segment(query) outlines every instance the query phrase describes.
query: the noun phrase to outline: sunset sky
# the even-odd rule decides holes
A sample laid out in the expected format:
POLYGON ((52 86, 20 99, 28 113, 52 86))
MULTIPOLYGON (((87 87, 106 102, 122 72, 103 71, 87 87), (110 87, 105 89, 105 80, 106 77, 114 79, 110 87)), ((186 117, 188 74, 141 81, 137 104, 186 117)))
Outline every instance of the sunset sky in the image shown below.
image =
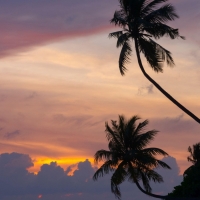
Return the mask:
MULTIPOLYGON (((107 143, 104 130, 106 121, 117 120, 119 114, 123 114, 128 118, 134 115, 139 115, 143 120, 149 119, 149 129, 155 129, 160 131, 151 145, 165 150, 172 157, 166 158, 173 166, 170 177, 175 178, 166 183, 171 184, 168 192, 155 186, 155 191, 162 193, 170 192, 175 183, 180 183, 180 176, 190 164, 187 160, 188 153, 186 148, 200 141, 200 133, 199 124, 185 114, 162 95, 143 75, 138 66, 134 50, 133 51, 126 75, 121 77, 118 67, 118 61, 120 50, 116 48, 116 40, 107 38, 109 33, 119 29, 112 26, 109 22, 118 6, 118 0, 56 0, 52 1, 46 0, 0 0, 0 24, 1 28, 0 49, 0 169, 5 171, 5 175, 0 175, 0 185, 8 184, 7 190, 0 189, 0 196, 4 200, 31 199, 59 199, 81 200, 90 199, 116 199, 110 191, 109 177, 100 180, 96 187, 91 178, 94 171, 93 156, 98 149, 107 149, 107 143), (19 169, 24 173, 28 173, 30 180, 37 178, 42 180, 60 173, 60 176, 67 178, 66 183, 70 185, 70 189, 65 191, 65 184, 58 181, 62 185, 61 190, 45 189, 31 190, 27 193, 23 191, 24 185, 20 185, 21 189, 16 187, 18 178, 17 174, 19 169), (89 189, 81 189, 86 179, 89 180, 89 189), (80 183, 80 191, 76 188, 70 181, 80 183), (14 179, 17 181, 13 185, 9 185, 14 179), (12 169, 17 173, 10 176, 12 169), (97 193, 97 187, 101 187, 97 193)), ((175 0, 171 1, 175 7, 180 18, 169 25, 179 29, 181 35, 185 36, 187 40, 164 38, 158 42, 171 51, 176 64, 174 68, 165 67, 163 74, 155 74, 143 58, 146 71, 164 88, 181 103, 197 116, 200 117, 200 42, 199 34, 200 30, 200 0, 175 0)), ((133 184, 129 184, 126 189, 122 190, 122 199, 133 199, 128 196, 133 188, 142 200, 151 199, 141 194, 133 184)), ((26 185, 27 176, 21 182, 26 185)))

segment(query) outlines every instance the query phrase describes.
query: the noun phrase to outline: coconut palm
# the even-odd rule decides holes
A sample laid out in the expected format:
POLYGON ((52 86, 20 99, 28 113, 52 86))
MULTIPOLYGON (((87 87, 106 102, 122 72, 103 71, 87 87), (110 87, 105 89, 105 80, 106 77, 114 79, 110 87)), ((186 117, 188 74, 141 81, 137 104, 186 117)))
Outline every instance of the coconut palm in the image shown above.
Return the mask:
POLYGON ((160 4, 169 1, 167 0, 119 0, 120 5, 120 9, 114 13, 114 17, 111 19, 111 23, 122 28, 122 31, 113 32, 109 34, 109 37, 117 38, 117 47, 122 47, 121 52, 119 58, 119 68, 122 75, 124 75, 126 70, 127 70, 126 65, 129 62, 132 51, 131 45, 131 41, 134 41, 137 58, 139 66, 142 72, 147 79, 170 100, 177 106, 200 124, 200 119, 182 105, 169 94, 154 80, 147 74, 143 66, 140 54, 142 52, 153 70, 158 73, 163 71, 164 62, 166 61, 167 65, 171 66, 171 67, 175 65, 172 57, 170 52, 155 41, 155 40, 167 35, 170 39, 180 38, 184 39, 184 37, 179 35, 179 31, 167 25, 166 26, 166 22, 174 20, 178 17, 173 6, 170 4, 165 4, 158 8, 156 7, 160 4))
POLYGON ((188 148, 188 152, 190 153, 190 157, 189 155, 187 158, 190 163, 191 161, 193 165, 189 167, 189 168, 185 170, 184 175, 184 176, 188 175, 188 174, 192 169, 197 167, 198 164, 200 168, 200 143, 197 143, 193 145, 191 149, 190 145, 188 148))
POLYGON ((190 162, 194 165, 192 165, 187 169, 184 171, 183 175, 186 176, 191 173, 192 173, 193 170, 198 169, 199 171, 200 167, 200 142, 195 144, 192 147, 192 149, 189 145, 188 150, 188 151, 190 154, 187 158, 189 162, 190 162))
POLYGON ((94 157, 94 161, 98 164, 99 162, 104 161, 104 164, 94 173, 93 179, 96 180, 109 172, 113 172, 111 179, 111 190, 119 200, 121 195, 119 185, 127 179, 131 182, 135 183, 140 190, 144 193, 153 197, 160 198, 165 198, 166 196, 157 195, 151 193, 150 181, 158 182, 159 183, 163 181, 162 176, 153 170, 157 167, 170 168, 166 163, 160 160, 156 159, 156 155, 168 156, 167 153, 161 149, 157 148, 146 148, 146 147, 159 131, 155 130, 145 131, 145 129, 148 124, 148 120, 146 120, 137 124, 137 120, 141 119, 137 115, 132 117, 127 121, 124 116, 120 114, 118 122, 111 120, 112 126, 111 128, 106 121, 106 131, 106 135, 108 142, 108 146, 109 150, 101 150, 97 151, 94 157), (140 182, 142 182, 144 189, 140 186, 140 182))
POLYGON ((190 154, 191 155, 187 157, 188 161, 192 162, 194 165, 198 163, 200 163, 200 143, 196 143, 198 144, 194 144, 192 149, 189 145, 188 150, 188 151, 190 154))

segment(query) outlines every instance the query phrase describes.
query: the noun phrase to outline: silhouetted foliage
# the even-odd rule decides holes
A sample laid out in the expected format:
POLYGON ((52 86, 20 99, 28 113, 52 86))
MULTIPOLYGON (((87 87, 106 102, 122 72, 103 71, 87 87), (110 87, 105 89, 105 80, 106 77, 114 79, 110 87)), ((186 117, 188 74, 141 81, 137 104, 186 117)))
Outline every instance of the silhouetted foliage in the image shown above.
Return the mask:
POLYGON ((190 156, 188 156, 188 161, 192 162, 194 164, 188 168, 184 173, 184 178, 182 183, 181 184, 181 185, 174 187, 174 191, 167 196, 172 197, 186 197, 190 198, 192 197, 199 198, 200 200, 200 143, 198 143, 192 146, 194 147, 192 148, 189 146, 188 150, 190 154, 190 156))
POLYGON ((146 120, 137 124, 137 122, 140 118, 136 115, 132 117, 128 120, 122 115, 120 114, 118 122, 111 120, 112 127, 109 126, 107 122, 105 123, 106 129, 105 131, 108 142, 108 146, 109 150, 100 150, 95 153, 94 159, 96 163, 103 161, 105 163, 94 173, 93 179, 96 180, 101 177, 110 172, 113 172, 111 179, 111 190, 117 198, 120 198, 121 196, 119 185, 127 179, 129 181, 135 183, 140 190, 144 193, 151 196, 158 198, 163 198, 166 196, 156 195, 151 193, 151 188, 149 182, 152 181, 159 183, 163 181, 162 176, 157 173, 154 169, 159 166, 165 168, 170 169, 170 167, 164 162, 155 158, 156 155, 160 155, 167 156, 167 153, 161 149, 157 148, 145 148, 154 138, 158 131, 156 130, 145 131, 146 127, 148 124, 148 120, 146 120), (139 183, 141 181, 145 189, 142 188, 139 183))

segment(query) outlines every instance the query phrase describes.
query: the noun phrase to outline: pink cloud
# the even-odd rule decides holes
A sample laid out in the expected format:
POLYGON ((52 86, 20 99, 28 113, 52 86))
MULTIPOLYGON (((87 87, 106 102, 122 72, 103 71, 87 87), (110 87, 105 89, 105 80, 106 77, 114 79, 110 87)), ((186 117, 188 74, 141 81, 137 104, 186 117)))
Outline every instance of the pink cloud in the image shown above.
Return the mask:
POLYGON ((19 0, 16 4, 8 0, 8 1, 1 3, 0 11, 1 11, 0 19, 1 33, 0 41, 1 45, 0 50, 0 57, 11 54, 19 49, 23 50, 33 46, 39 45, 54 41, 65 38, 81 36, 100 32, 110 28, 109 21, 112 16, 112 13, 116 5, 116 1, 112 0, 108 2, 106 0, 98 1, 87 0, 85 1, 75 0, 62 1, 60 0, 49 3, 48 1, 38 1, 38 0, 30 2, 25 0, 19 0))

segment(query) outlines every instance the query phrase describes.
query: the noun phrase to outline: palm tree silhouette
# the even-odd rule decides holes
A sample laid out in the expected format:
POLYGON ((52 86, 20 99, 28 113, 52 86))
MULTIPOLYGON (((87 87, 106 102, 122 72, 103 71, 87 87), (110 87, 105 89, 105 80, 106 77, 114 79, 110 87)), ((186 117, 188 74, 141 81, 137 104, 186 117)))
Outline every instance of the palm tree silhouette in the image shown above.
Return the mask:
POLYGON ((189 168, 185 170, 184 175, 184 176, 186 175, 194 168, 198 165, 200 166, 200 143, 197 143, 193 145, 191 149, 190 145, 188 148, 188 152, 190 153, 190 156, 187 157, 188 161, 193 163, 193 165, 189 167, 189 168))
POLYGON ((187 157, 188 161, 192 162, 194 165, 198 163, 200 163, 200 143, 196 143, 198 144, 194 144, 192 149, 189 145, 188 150, 188 151, 190 154, 191 155, 187 157))
POLYGON ((93 179, 96 180, 106 174, 110 172, 114 172, 111 178, 111 190, 119 200, 121 196, 119 185, 126 179, 131 182, 135 183, 140 190, 144 193, 153 197, 160 198, 165 198, 166 196, 157 195, 151 193, 151 188, 149 183, 151 180, 158 183, 163 182, 162 176, 153 169, 160 166, 164 168, 170 169, 170 167, 164 162, 155 158, 156 155, 160 155, 167 156, 167 153, 161 149, 157 148, 145 148, 159 131, 155 130, 145 131, 145 129, 148 124, 148 120, 143 121, 137 125, 136 123, 139 118, 136 114, 127 121, 123 115, 119 115, 119 122, 111 120, 112 128, 107 123, 105 124, 106 128, 106 135, 108 142, 108 146, 109 150, 101 150, 97 151, 94 157, 94 161, 98 164, 99 162, 104 161, 104 164, 94 173, 93 179), (140 185, 139 181, 142 181, 144 188, 144 190, 140 185))
POLYGON ((117 38, 117 48, 122 46, 121 52, 119 58, 119 68, 122 76, 124 75, 126 70, 127 70, 126 65, 130 58, 132 51, 130 42, 134 39, 136 53, 139 66, 142 72, 147 79, 170 100, 177 106, 181 109, 196 121, 200 124, 200 119, 187 109, 175 99, 168 93, 154 80, 147 74, 143 66, 141 58, 139 53, 143 53, 153 70, 158 73, 163 71, 163 65, 165 61, 171 67, 175 65, 172 57, 170 52, 166 49, 154 41, 153 39, 158 39, 164 36, 170 37, 171 39, 180 38, 184 39, 184 37, 179 35, 179 31, 165 24, 166 22, 174 20, 178 17, 173 6, 170 4, 166 4, 160 7, 161 8, 156 8, 158 4, 169 1, 167 0, 119 0, 121 10, 115 11, 114 16, 110 22, 122 28, 122 31, 113 32, 109 34, 109 37, 117 38))
POLYGON ((189 145, 188 150, 188 151, 190 154, 187 158, 189 162, 191 162, 193 165, 186 169, 183 174, 184 176, 184 177, 191 173, 193 170, 198 169, 199 171, 200 167, 200 142, 195 144, 192 147, 192 149, 189 145))

